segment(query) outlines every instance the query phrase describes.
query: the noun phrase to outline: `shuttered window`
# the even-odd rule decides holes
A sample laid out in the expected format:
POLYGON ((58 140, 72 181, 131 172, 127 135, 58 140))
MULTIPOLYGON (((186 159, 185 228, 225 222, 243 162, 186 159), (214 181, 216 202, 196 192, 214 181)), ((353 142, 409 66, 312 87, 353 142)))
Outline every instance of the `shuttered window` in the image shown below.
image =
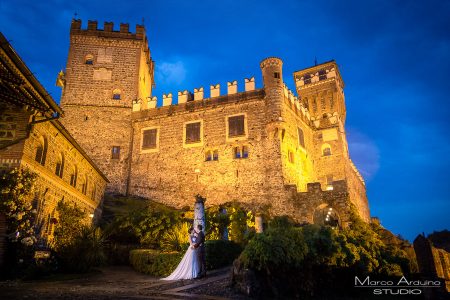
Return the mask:
POLYGON ((243 136, 245 135, 245 131, 244 120, 245 116, 243 115, 239 115, 241 116, 236 116, 230 117, 228 118, 229 126, 229 137, 236 137, 243 136))
POLYGON ((192 143, 196 143, 201 142, 201 122, 195 122, 197 123, 192 123, 186 124, 186 138, 185 143, 187 144, 192 143))
POLYGON ((153 129, 148 129, 143 131, 142 149, 144 150, 149 149, 153 149, 157 148, 157 129, 155 128, 153 129))

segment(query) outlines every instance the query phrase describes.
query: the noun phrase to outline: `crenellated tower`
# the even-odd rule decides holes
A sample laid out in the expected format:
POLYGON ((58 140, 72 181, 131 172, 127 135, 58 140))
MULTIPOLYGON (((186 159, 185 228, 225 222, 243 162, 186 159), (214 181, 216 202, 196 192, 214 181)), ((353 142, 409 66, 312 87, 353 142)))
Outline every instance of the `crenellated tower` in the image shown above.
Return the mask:
POLYGON ((307 107, 312 117, 319 118, 329 114, 332 115, 337 112, 339 117, 345 125, 346 113, 344 91, 344 83, 342 79, 336 62, 333 60, 328 62, 294 72, 294 79, 297 92, 299 96, 299 101, 306 107, 307 107))
POLYGON ((60 72, 57 83, 62 89, 61 105, 65 113, 61 121, 105 174, 111 182, 107 192, 126 194, 129 180, 130 157, 132 141, 132 134, 131 117, 133 102, 139 102, 146 103, 151 96, 154 79, 154 66, 148 46, 148 42, 144 27, 136 24, 135 32, 130 32, 128 24, 120 24, 120 29, 116 31, 112 22, 105 22, 103 29, 99 29, 96 21, 88 21, 87 29, 82 29, 82 21, 73 19, 71 24, 69 53, 65 72, 60 72))

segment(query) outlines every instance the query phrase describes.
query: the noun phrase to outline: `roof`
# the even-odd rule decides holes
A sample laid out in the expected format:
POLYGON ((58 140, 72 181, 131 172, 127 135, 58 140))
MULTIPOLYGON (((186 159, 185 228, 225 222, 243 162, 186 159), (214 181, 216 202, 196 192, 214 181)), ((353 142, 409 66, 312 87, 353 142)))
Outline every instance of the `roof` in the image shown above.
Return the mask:
POLYGON ((324 65, 326 65, 332 63, 336 64, 336 62, 333 58, 333 60, 331 60, 318 64, 317 65, 305 68, 295 71, 294 74, 297 73, 306 72, 304 71, 315 69, 315 68, 319 69, 324 65))
POLYGON ((14 65, 20 72, 19 74, 9 66, 8 62, 4 58, 0 57, 0 93, 6 101, 11 102, 16 104, 29 105, 42 112, 63 114, 62 110, 36 78, 20 57, 15 51, 9 42, 0 31, 0 47, 6 54, 8 58, 12 61, 14 65), (27 88, 23 81, 22 76, 24 76, 38 94, 37 96, 31 89, 27 88))

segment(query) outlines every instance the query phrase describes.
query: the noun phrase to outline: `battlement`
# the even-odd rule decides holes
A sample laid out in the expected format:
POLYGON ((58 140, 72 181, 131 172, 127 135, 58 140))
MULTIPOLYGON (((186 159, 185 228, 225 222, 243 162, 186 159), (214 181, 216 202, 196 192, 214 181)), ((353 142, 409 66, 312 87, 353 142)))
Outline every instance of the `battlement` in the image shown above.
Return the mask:
MULTIPOLYGON (((220 96, 220 84, 214 84, 210 85, 210 97, 205 99, 204 87, 194 88, 193 93, 186 90, 177 92, 177 103, 174 103, 174 98, 172 92, 162 94, 162 107, 171 106, 176 106, 191 102, 208 102, 217 98, 221 98, 221 102, 227 102, 224 98, 234 95, 240 94, 242 98, 246 98, 244 94, 255 91, 255 77, 245 78, 244 82, 245 90, 244 92, 238 93, 238 81, 235 80, 227 82, 227 94, 220 96)), ((144 102, 141 98, 133 101, 133 110, 134 112, 143 110, 154 109, 161 107, 157 105, 158 99, 156 96, 149 98, 144 102)))
POLYGON ((294 92, 287 87, 284 83, 283 90, 284 98, 287 99, 290 107, 306 124, 310 123, 312 119, 308 110, 304 105, 303 103, 299 101, 299 97, 295 96, 294 92))
POLYGON ((334 80, 338 83, 341 88, 344 88, 344 83, 339 72, 338 66, 334 60, 327 62, 311 67, 294 72, 294 81, 298 92, 302 89, 310 87, 326 82, 334 80))
POLYGON ((134 33, 130 32, 129 23, 120 23, 119 30, 115 31, 113 22, 104 22, 103 29, 98 28, 98 22, 95 20, 89 20, 86 29, 82 29, 82 21, 79 19, 73 19, 71 24, 70 35, 86 35, 106 37, 116 38, 135 39, 142 40, 145 36, 145 29, 143 25, 136 25, 134 33))

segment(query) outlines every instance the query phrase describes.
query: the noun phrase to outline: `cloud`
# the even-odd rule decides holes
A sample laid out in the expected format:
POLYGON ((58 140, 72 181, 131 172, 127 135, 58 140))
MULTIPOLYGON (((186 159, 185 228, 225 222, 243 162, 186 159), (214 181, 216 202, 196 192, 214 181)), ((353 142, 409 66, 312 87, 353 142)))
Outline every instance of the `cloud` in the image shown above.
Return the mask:
POLYGON ((379 150, 377 146, 369 137, 355 129, 348 129, 347 132, 348 143, 350 155, 351 158, 366 181, 369 181, 374 178, 379 169, 380 165, 379 161, 380 157, 379 150))
POLYGON ((156 65, 156 72, 155 76, 157 84, 170 85, 180 85, 185 80, 186 76, 186 69, 182 61, 178 61, 174 62, 162 62, 156 65))

